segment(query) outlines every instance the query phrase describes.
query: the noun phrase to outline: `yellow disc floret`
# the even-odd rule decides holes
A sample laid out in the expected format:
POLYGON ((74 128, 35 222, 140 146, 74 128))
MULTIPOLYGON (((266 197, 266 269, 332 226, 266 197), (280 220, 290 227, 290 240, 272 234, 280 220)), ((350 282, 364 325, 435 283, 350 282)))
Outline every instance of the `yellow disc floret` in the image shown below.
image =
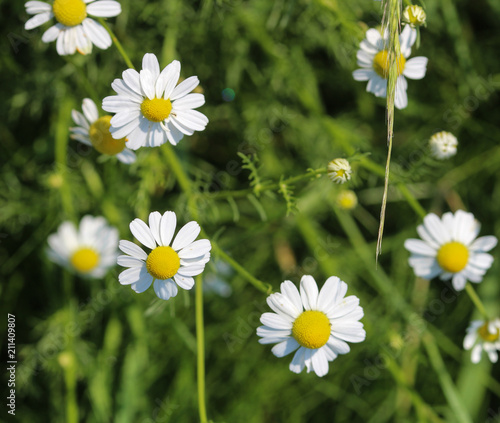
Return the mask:
POLYGON ((457 242, 450 242, 443 245, 439 250, 437 254, 437 260, 442 269, 448 272, 455 273, 459 272, 465 268, 467 264, 469 256, 469 252, 466 246, 461 243, 457 242))
MULTIPOLYGON (((376 72, 379 75, 386 80, 388 77, 390 64, 389 63, 387 50, 383 50, 376 54, 373 61, 373 68, 376 72)), ((402 74, 404 70, 405 66, 406 60, 401 54, 397 61, 397 72, 398 76, 402 74)))
POLYGON ((156 279, 164 280, 173 277, 177 272, 180 267, 180 259, 177 253, 169 246, 159 246, 152 251, 148 256, 146 263, 147 271, 156 279))
POLYGON ((500 337, 500 330, 498 329, 497 328, 496 333, 493 333, 489 332, 488 325, 489 327, 489 322, 485 322, 485 324, 478 329, 478 333, 481 338, 486 342, 490 342, 492 343, 497 341, 500 337))
POLYGON ((151 99, 145 98, 141 105, 141 111, 144 116, 149 120, 155 122, 160 122, 164 120, 169 116, 172 109, 172 105, 170 99, 157 98, 151 99))
POLYGON ((73 253, 70 259, 71 264, 77 271, 81 273, 85 273, 89 272, 97 266, 99 261, 99 255, 94 250, 90 248, 85 247, 79 249, 73 253))
POLYGON ((311 349, 316 349, 321 347, 326 344, 330 336, 331 330, 331 325, 329 320, 323 312, 309 310, 300 314, 294 322, 292 329, 292 335, 301 346, 311 349))
POLYGON ((71 27, 81 24, 87 15, 86 6, 83 0, 55 0, 52 7, 54 15, 57 21, 62 24, 66 26, 71 27))
POLYGON ((126 138, 118 139, 119 140, 113 138, 110 132, 110 121, 112 117, 107 115, 98 119, 90 126, 89 133, 89 137, 92 144, 96 150, 103 154, 111 155, 115 155, 121 152, 125 147, 126 138))

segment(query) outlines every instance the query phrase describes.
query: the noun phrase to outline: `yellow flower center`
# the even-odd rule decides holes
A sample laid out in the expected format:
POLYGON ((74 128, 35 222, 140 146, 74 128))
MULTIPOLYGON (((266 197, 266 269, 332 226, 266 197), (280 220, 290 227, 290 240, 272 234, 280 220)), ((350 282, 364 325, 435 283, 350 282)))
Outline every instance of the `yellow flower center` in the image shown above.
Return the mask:
POLYGON ((87 15, 86 6, 83 0, 55 0, 53 4, 53 12, 57 21, 62 24, 66 26, 71 27, 81 24, 87 15))
POLYGON ((338 177, 342 177, 340 178, 344 177, 344 176, 346 172, 344 169, 339 169, 341 170, 336 171, 336 176, 338 177))
POLYGON ((338 194, 337 201, 338 204, 342 209, 349 210, 353 209, 357 204, 357 199, 356 194, 352 191, 344 191, 338 194))
POLYGON ((79 249, 72 255, 70 260, 71 264, 77 271, 82 273, 86 273, 90 271, 96 267, 99 261, 99 255, 93 249, 84 247, 79 249))
POLYGON ((467 247, 461 243, 457 242, 450 242, 443 245, 439 250, 437 254, 437 260, 442 269, 448 272, 456 273, 464 269, 467 264, 468 260, 469 254, 467 247))
MULTIPOLYGON (((387 79, 388 77, 390 64, 389 63, 387 50, 383 50, 376 54, 373 61, 373 67, 377 74, 381 76, 382 78, 387 79)), ((398 59, 397 68, 397 72, 398 76, 402 74, 405 67, 406 60, 401 54, 398 59)))
POLYGON ((149 120, 155 122, 160 122, 164 120, 169 116, 172 109, 172 105, 170 99, 157 98, 151 99, 145 98, 141 105, 141 111, 144 116, 149 120))
POLYGON ((177 272, 180 267, 180 259, 177 253, 169 246, 160 246, 151 251, 146 261, 146 266, 149 273, 156 279, 164 280, 173 277, 177 272))
POLYGON ((301 346, 311 349, 316 349, 321 347, 326 344, 330 336, 331 330, 331 325, 329 320, 323 312, 309 310, 300 314, 294 322, 292 329, 292 335, 301 346))
POLYGON ((489 342, 496 342, 500 337, 500 331, 498 328, 496 332, 497 333, 490 333, 488 329, 488 322, 487 322, 477 330, 479 335, 484 341, 489 342))
POLYGON ((114 139, 111 134, 109 129, 111 125, 110 121, 112 117, 107 115, 98 119, 90 126, 89 133, 90 141, 96 150, 103 154, 111 155, 115 155, 121 152, 125 147, 126 138, 118 139, 114 139))

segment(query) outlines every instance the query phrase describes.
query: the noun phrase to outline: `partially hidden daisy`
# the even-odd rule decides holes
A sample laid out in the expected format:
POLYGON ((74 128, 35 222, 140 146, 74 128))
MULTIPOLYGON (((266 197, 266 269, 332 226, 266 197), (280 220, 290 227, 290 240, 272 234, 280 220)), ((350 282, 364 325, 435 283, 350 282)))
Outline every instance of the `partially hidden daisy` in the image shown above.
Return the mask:
POLYGON ((295 351, 294 356, 289 367, 292 372, 299 373, 306 367, 308 372, 314 371, 320 377, 328 374, 329 362, 335 360, 339 354, 345 354, 349 352, 350 348, 347 342, 361 342, 365 339, 366 335, 363 325, 359 320, 363 317, 363 310, 359 305, 359 299, 355 296, 344 297, 347 291, 347 284, 335 276, 329 277, 319 292, 316 282, 312 276, 304 275, 300 283, 300 292, 291 281, 284 281, 281 285, 281 292, 271 294, 267 299, 267 303, 274 313, 264 313, 260 319, 264 326, 258 327, 257 332, 261 344, 276 344, 272 349, 273 354, 278 357, 283 357, 295 351))
POLYGON ((460 210, 454 214, 450 212, 444 213, 441 219, 433 213, 428 214, 424 219, 422 225, 417 226, 417 231, 422 239, 409 239, 405 241, 404 245, 407 250, 411 252, 409 263, 417 276, 427 279, 431 279, 437 276, 442 280, 452 280, 453 287, 457 290, 463 290, 468 281, 476 283, 481 282, 486 271, 490 268, 494 257, 486 253, 496 246, 498 239, 494 236, 485 236, 477 238, 481 226, 475 219, 473 214, 460 210))
POLYGON ((472 321, 470 325, 467 329, 467 334, 464 339, 463 345, 465 350, 470 350, 472 347, 471 360, 474 363, 478 363, 481 359, 482 351, 486 352, 491 362, 495 364, 498 360, 498 351, 500 351, 500 319, 497 318, 490 321, 484 321, 480 320, 472 321))
POLYGON ((457 153, 458 140, 452 133, 444 131, 433 134, 429 141, 429 147, 430 147, 432 156, 440 160, 444 160, 453 156, 457 153))
POLYGON ((327 168, 327 173, 330 179, 334 182, 338 184, 342 184, 346 182, 351 179, 352 170, 348 160, 342 158, 338 158, 329 162, 327 168))
POLYGON ((83 100, 82 106, 83 114, 75 110, 72 110, 72 116, 73 120, 78 126, 69 129, 72 131, 71 138, 93 147, 99 152, 103 154, 114 156, 123 163, 128 164, 135 162, 136 158, 135 153, 125 147, 126 138, 118 139, 114 139, 111 135, 110 130, 110 121, 113 116, 107 115, 100 117, 95 103, 90 99, 87 98, 83 100))
POLYGON ((117 264, 128 268, 119 274, 119 282, 123 285, 130 284, 132 289, 137 293, 141 293, 148 289, 154 281, 154 291, 159 298, 166 300, 177 295, 179 287, 189 290, 193 287, 195 282, 193 276, 201 274, 210 258, 211 245, 209 240, 203 239, 195 241, 200 232, 200 226, 194 221, 189 222, 180 229, 173 239, 177 221, 176 214, 169 210, 162 215, 156 211, 149 214, 149 226, 140 219, 133 220, 130 224, 130 229, 135 238, 150 250, 148 254, 140 247, 130 241, 122 240, 118 243, 120 250, 126 254, 118 257, 117 264))
POLYGON ((37 27, 55 17, 57 23, 44 32, 41 40, 46 43, 57 40, 56 48, 59 55, 68 55, 73 54, 77 51, 82 54, 90 54, 93 44, 102 49, 106 49, 112 45, 111 37, 103 26, 88 16, 101 17, 101 18, 114 17, 121 13, 121 6, 117 1, 109 0, 55 0, 51 3, 39 1, 28 1, 25 5, 27 13, 34 16, 26 22, 25 29, 29 30, 37 27))
POLYGON ((108 224, 104 217, 94 217, 86 214, 81 220, 78 228, 70 221, 63 222, 59 227, 56 233, 49 236, 48 241, 49 247, 47 253, 50 260, 82 276, 89 277, 100 278, 104 276, 108 269, 115 265, 118 254, 118 230, 108 224))
POLYGON ((141 147, 157 147, 168 141, 174 146, 186 135, 191 135, 196 131, 204 131, 209 119, 203 114, 194 109, 201 106, 205 103, 204 95, 199 93, 191 93, 199 84, 199 79, 195 76, 188 77, 178 85, 181 67, 180 62, 174 60, 160 72, 159 62, 154 54, 147 53, 143 58, 142 67, 140 73, 132 69, 125 70, 122 74, 122 79, 114 79, 112 87, 118 95, 106 97, 103 101, 102 108, 106 111, 117 114, 111 119, 111 132, 114 138, 128 138, 127 147, 135 150, 141 147))
MULTIPOLYGON (((366 33, 366 39, 360 43, 360 48, 357 53, 357 62, 361 69, 354 70, 353 75, 354 79, 358 81, 368 81, 367 91, 372 93, 377 97, 386 97, 387 93, 387 80, 389 71, 388 52, 388 32, 386 31, 384 37, 377 29, 369 29, 366 33)), ((398 60, 398 76, 396 84, 395 103, 395 107, 399 109, 405 108, 408 104, 407 93, 407 82, 405 77, 412 79, 421 79, 425 76, 428 59, 424 57, 417 57, 407 60, 411 53, 411 48, 417 38, 417 32, 407 24, 400 35, 400 48, 401 54, 398 60)))

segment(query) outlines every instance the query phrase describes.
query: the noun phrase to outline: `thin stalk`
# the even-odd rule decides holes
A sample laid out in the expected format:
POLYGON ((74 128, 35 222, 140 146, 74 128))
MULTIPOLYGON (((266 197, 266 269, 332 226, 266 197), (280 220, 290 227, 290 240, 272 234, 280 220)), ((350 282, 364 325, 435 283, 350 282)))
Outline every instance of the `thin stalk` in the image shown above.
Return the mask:
POLYGON ((204 334, 203 298, 203 281, 200 274, 196 279, 195 297, 196 319, 197 356, 197 379, 198 403, 200 423, 207 423, 206 401, 205 388, 205 357, 204 334))
POLYGON ((485 320, 489 320, 489 317, 483 304, 479 297, 472 286, 470 282, 468 282, 465 288, 467 293, 477 309, 485 319, 485 320))
POLYGON ((105 20, 102 18, 97 18, 100 24, 106 29, 110 36, 114 44, 122 57, 129 68, 134 69, 135 69, 134 65, 125 51, 122 45, 114 33, 107 24, 105 20))

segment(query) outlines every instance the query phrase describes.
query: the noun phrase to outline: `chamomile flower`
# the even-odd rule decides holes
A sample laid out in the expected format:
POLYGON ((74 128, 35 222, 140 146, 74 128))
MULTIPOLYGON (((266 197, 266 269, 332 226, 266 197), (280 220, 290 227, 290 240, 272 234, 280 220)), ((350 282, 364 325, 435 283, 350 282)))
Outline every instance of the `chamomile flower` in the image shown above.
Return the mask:
POLYGON ((126 254, 118 257, 117 264, 128 268, 119 274, 119 282, 123 285, 130 284, 132 289, 137 293, 141 293, 148 289, 154 281, 154 291, 160 299, 166 300, 177 295, 179 287, 189 290, 193 287, 195 282, 193 276, 201 274, 210 258, 211 245, 209 240, 203 239, 195 241, 200 232, 200 227, 197 222, 192 221, 183 226, 173 240, 177 221, 175 212, 167 211, 162 215, 156 211, 149 214, 149 226, 140 219, 133 220, 130 224, 130 229, 135 238, 152 251, 147 253, 140 247, 128 240, 120 240, 119 249, 126 254))
POLYGON ((105 18, 118 16, 121 12, 121 6, 117 1, 109 0, 55 0, 51 3, 39 1, 28 1, 25 5, 27 13, 34 16, 26 22, 25 29, 29 30, 37 27, 55 17, 57 23, 44 32, 41 40, 46 43, 57 40, 56 48, 59 55, 68 55, 73 54, 77 51, 82 54, 90 54, 93 44, 102 49, 106 49, 112 45, 111 37, 103 26, 87 16, 92 16, 105 18))
POLYGON ((496 246, 498 239, 494 236, 485 236, 477 238, 481 226, 475 219, 472 213, 459 210, 454 214, 448 212, 444 214, 441 219, 433 213, 428 214, 424 219, 423 224, 417 227, 417 232, 423 240, 415 239, 407 239, 404 245, 407 250, 411 252, 409 263, 417 276, 430 280, 438 275, 442 281, 452 279, 453 287, 458 291, 464 289, 467 281, 477 283, 481 282, 486 271, 490 268, 494 257, 486 253, 496 246))
MULTIPOLYGON (((354 71, 353 76, 356 81, 368 81, 367 91, 372 93, 377 97, 386 97, 387 93, 387 81, 389 70, 388 53, 387 49, 388 43, 388 32, 386 31, 383 37, 377 29, 369 29, 366 33, 366 39, 361 42, 360 48, 357 53, 357 63, 361 68, 354 71)), ((412 79, 421 79, 425 76, 428 59, 424 57, 417 57, 407 60, 411 53, 411 47, 415 43, 417 36, 416 30, 406 25, 400 35, 400 42, 401 54, 398 60, 398 66, 397 70, 398 76, 396 84, 395 107, 399 109, 405 108, 408 102, 406 90, 407 90, 407 82, 405 77, 412 79)))
POLYGON ((403 21, 409 25, 414 28, 418 26, 424 25, 426 21, 426 14, 423 8, 417 5, 409 5, 404 9, 403 16, 403 21))
POLYGON ((338 158, 328 162, 327 173, 330 179, 334 182, 338 184, 342 184, 349 180, 350 180, 352 171, 351 167, 348 160, 342 158, 338 158))
POLYGON ((500 351, 500 319, 497 318, 491 321, 482 321, 480 320, 472 321, 467 330, 467 334, 464 339, 463 345, 465 350, 470 350, 472 347, 471 360, 474 363, 478 363, 481 359, 482 351, 486 352, 491 362, 495 364, 498 360, 498 351, 500 351))
POLYGON ((429 143, 430 148, 432 156, 440 160, 444 160, 453 156, 457 153, 458 140, 454 135, 449 132, 442 131, 435 134, 430 138, 429 143))
POLYGON ((118 95, 106 97, 103 101, 103 110, 117 114, 111 120, 111 134, 117 139, 128 137, 127 147, 135 150, 144 146, 157 147, 168 141, 174 146, 186 135, 191 135, 196 131, 204 130, 208 122, 207 117, 194 109, 201 106, 205 103, 204 94, 191 93, 198 85, 200 80, 195 76, 189 77, 176 86, 178 82, 181 66, 177 60, 173 61, 160 72, 159 62, 154 54, 144 54, 141 73, 131 69, 125 70, 122 74, 123 79, 114 79, 112 87, 118 95))
POLYGON ((258 327, 257 332, 261 344, 276 344, 272 349, 273 354, 278 357, 283 357, 296 351, 289 368, 292 372, 299 373, 306 367, 308 372, 313 371, 320 377, 328 374, 329 362, 335 360, 339 354, 345 354, 349 352, 350 348, 347 342, 361 342, 365 339, 366 335, 363 325, 359 320, 363 317, 363 310, 359 305, 359 300, 355 295, 344 298, 347 290, 347 284, 336 277, 329 277, 319 292, 315 281, 312 276, 304 275, 300 283, 300 292, 291 281, 284 281, 281 285, 281 292, 272 294, 267 299, 267 303, 275 313, 264 313, 260 319, 264 326, 258 327))
POLYGON ((115 265, 117 256, 118 236, 118 230, 108 225, 105 217, 94 217, 87 215, 82 218, 78 228, 71 222, 67 221, 62 223, 59 227, 56 233, 49 236, 48 241, 49 247, 47 253, 50 260, 82 276, 100 278, 104 276, 108 269, 115 265))
POLYGON ((85 98, 82 105, 83 114, 73 109, 72 114, 73 121, 79 126, 70 128, 72 133, 71 138, 93 147, 99 152, 103 154, 114 156, 123 163, 128 164, 135 162, 137 156, 132 151, 125 147, 126 139, 124 138, 117 140, 112 137, 109 130, 111 117, 110 115, 99 117, 98 110, 94 102, 91 99, 85 98))

